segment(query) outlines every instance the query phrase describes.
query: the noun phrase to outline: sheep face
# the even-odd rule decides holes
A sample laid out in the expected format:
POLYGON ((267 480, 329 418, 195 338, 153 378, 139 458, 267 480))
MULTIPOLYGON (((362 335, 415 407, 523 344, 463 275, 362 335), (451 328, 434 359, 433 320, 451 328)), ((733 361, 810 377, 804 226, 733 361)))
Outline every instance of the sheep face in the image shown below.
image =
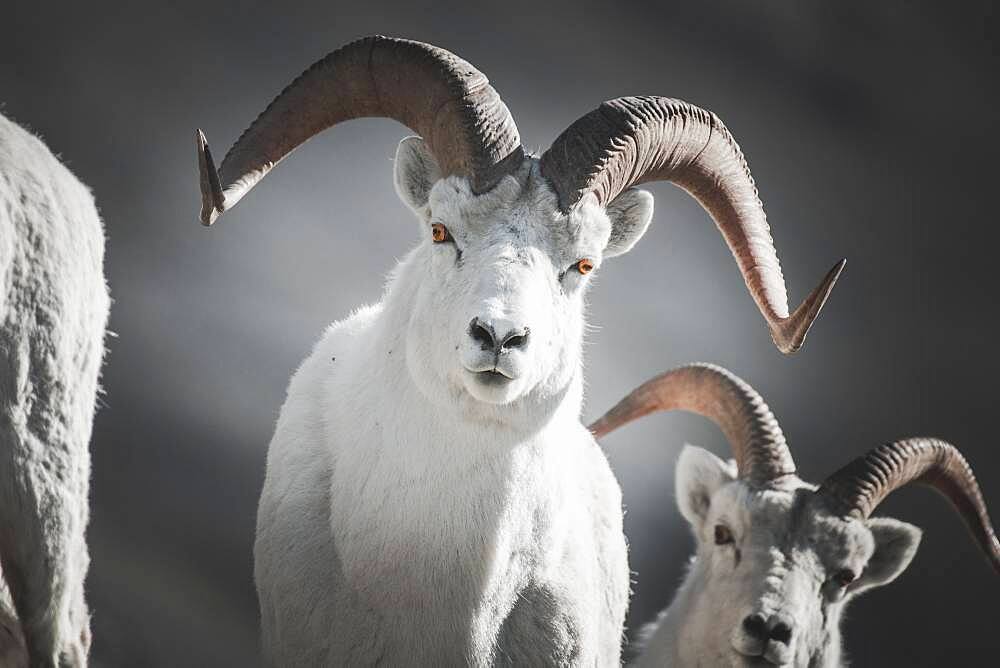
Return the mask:
POLYGON ((691 592, 691 615, 683 630, 684 641, 715 665, 835 665, 839 659, 839 627, 844 604, 859 593, 892 581, 909 565, 920 541, 920 529, 893 519, 847 520, 832 515, 814 492, 816 488, 794 477, 778 489, 756 490, 738 479, 734 462, 724 462, 707 451, 689 446, 682 452, 677 471, 677 492, 680 509, 693 528, 698 546, 692 569, 699 577, 691 592))
POLYGON ((407 360, 412 377, 429 398, 456 397, 468 407, 489 407, 490 411, 522 401, 541 406, 561 398, 580 367, 585 292, 603 259, 626 251, 642 235, 652 216, 652 197, 643 191, 629 190, 606 209, 589 200, 564 215, 559 210, 556 197, 540 173, 537 160, 530 158, 487 193, 474 195, 466 179, 455 176, 441 179, 433 159, 420 138, 410 138, 401 142, 396 161, 396 185, 401 198, 418 215, 422 240, 400 269, 415 286, 406 333, 407 360))

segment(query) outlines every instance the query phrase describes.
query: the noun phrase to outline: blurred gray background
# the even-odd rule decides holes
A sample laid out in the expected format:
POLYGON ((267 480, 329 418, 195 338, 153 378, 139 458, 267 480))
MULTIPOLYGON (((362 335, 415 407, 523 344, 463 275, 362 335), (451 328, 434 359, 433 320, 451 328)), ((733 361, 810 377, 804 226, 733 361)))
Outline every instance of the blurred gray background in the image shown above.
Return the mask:
MULTIPOLYGON (((194 130, 201 126, 221 155, 271 98, 309 64, 348 40, 376 32, 425 40, 451 49, 486 71, 514 114, 527 147, 544 149, 569 123, 605 99, 630 93, 682 97, 719 113, 741 143, 758 182, 795 304, 840 256, 848 267, 801 355, 786 359, 776 352, 726 248, 708 217, 680 190, 658 183, 656 222, 635 251, 604 266, 591 294, 586 418, 591 420, 645 378, 679 363, 702 359, 727 365, 757 386, 781 420, 805 478, 819 479, 874 444, 908 435, 937 434, 958 444, 972 462, 996 514, 1000 515, 1000 461, 995 434, 997 303, 997 20, 989 2, 937 3, 922 9, 908 3, 576 2, 390 4, 370 0, 350 3, 6 3, 0 23, 0 101, 3 113, 35 130, 95 192, 109 233, 107 272, 114 298, 104 396, 94 432, 90 577, 95 663, 102 666, 256 666, 256 604, 251 575, 252 529, 267 445, 288 377, 329 322, 378 297, 387 271, 415 240, 416 228, 392 191, 391 158, 404 129, 391 121, 363 119, 325 133, 297 152, 215 229, 199 227, 194 130)), ((902 579, 859 600, 849 612, 845 644, 856 666, 968 666, 994 663, 1000 644, 997 580, 948 506, 928 490, 906 489, 884 505, 882 511, 925 527, 925 543, 902 579)), ((606 449, 624 490, 635 586, 630 625, 646 622, 669 601, 693 544, 673 501, 674 461, 685 441, 728 452, 720 433, 704 419, 677 414, 655 416, 606 438, 606 449)))

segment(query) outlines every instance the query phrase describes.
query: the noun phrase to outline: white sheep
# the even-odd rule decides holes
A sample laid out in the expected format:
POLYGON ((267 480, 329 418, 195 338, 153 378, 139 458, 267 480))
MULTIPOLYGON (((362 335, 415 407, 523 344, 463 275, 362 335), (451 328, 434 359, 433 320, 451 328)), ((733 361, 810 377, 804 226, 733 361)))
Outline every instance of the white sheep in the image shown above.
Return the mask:
POLYGON ((671 605, 640 633, 640 666, 790 666, 828 668, 842 665, 840 622, 847 603, 865 591, 891 582, 906 569, 920 544, 920 529, 891 518, 869 517, 883 499, 899 487, 915 481, 935 488, 953 503, 996 570, 1000 573, 1000 548, 979 487, 967 462, 953 445, 931 438, 915 438, 884 445, 861 456, 816 486, 799 479, 779 425, 762 399, 750 386, 726 370, 709 365, 691 365, 665 373, 639 387, 591 427, 597 437, 652 411, 677 409, 695 412, 717 422, 734 450, 735 461, 725 462, 704 449, 688 446, 682 450, 676 472, 677 506, 694 531, 697 548, 686 576, 671 605))
POLYGON ((393 117, 421 135, 401 142, 394 167, 397 192, 418 218, 422 240, 395 266, 381 300, 332 325, 292 378, 270 447, 258 516, 255 563, 265 655, 275 665, 617 664, 629 589, 619 487, 592 435, 581 425, 583 294, 600 261, 628 251, 650 224, 653 197, 630 186, 643 181, 668 180, 686 187, 715 218, 781 350, 798 348, 843 265, 838 265, 795 313, 789 315, 778 261, 752 179, 736 143, 715 116, 683 102, 662 98, 624 98, 606 103, 571 126, 540 159, 524 154, 510 113, 482 74, 449 52, 417 42, 374 36, 348 45, 315 64, 279 95, 230 150, 217 172, 202 133, 198 137, 205 225, 229 208, 295 147, 335 123, 363 116, 393 117))
POLYGON ((103 275, 104 232, 91 194, 39 139, 0 115, 0 558, 31 666, 85 666, 90 643, 89 616, 84 597, 84 581, 89 562, 84 532, 88 521, 89 445, 110 299, 103 275))

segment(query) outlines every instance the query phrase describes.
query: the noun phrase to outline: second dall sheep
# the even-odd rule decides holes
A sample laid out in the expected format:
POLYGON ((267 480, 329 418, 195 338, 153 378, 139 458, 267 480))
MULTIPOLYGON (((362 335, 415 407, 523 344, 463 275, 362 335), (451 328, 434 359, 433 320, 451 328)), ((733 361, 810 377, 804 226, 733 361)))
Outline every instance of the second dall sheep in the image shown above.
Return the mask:
POLYGON ((799 478, 782 430, 760 395, 732 373, 712 365, 692 365, 669 371, 643 384, 590 427, 598 437, 653 411, 682 409, 710 418, 720 427, 732 448, 735 461, 724 461, 704 449, 688 446, 681 452, 676 471, 677 504, 694 532, 697 548, 686 575, 670 606, 641 634, 639 666, 792 666, 830 668, 843 665, 840 626, 846 605, 865 591, 890 583, 908 567, 922 538, 920 529, 896 519, 871 516, 884 498, 909 483, 921 483, 938 491, 951 502, 996 571, 1000 573, 1000 548, 980 488, 968 463, 954 446, 935 438, 913 438, 885 444, 852 461, 817 486, 799 478))

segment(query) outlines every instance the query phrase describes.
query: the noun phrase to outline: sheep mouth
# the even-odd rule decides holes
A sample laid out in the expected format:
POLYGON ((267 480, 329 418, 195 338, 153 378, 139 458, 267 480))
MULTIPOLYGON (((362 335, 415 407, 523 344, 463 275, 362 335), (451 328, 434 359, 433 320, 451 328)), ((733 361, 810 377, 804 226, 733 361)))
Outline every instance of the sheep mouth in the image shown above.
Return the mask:
POLYGON ((514 380, 497 369, 476 372, 472 372, 478 381, 484 385, 493 387, 506 385, 514 380))
POLYGON ((773 668, 776 666, 780 666, 782 664, 777 664, 767 658, 763 655, 748 655, 737 651, 735 652, 737 660, 736 665, 740 666, 744 666, 748 668, 766 667, 773 668))
POLYGON ((465 367, 461 383, 466 391, 473 399, 487 404, 500 405, 506 405, 515 400, 523 389, 521 379, 506 371, 492 365, 486 366, 476 369, 465 367))

